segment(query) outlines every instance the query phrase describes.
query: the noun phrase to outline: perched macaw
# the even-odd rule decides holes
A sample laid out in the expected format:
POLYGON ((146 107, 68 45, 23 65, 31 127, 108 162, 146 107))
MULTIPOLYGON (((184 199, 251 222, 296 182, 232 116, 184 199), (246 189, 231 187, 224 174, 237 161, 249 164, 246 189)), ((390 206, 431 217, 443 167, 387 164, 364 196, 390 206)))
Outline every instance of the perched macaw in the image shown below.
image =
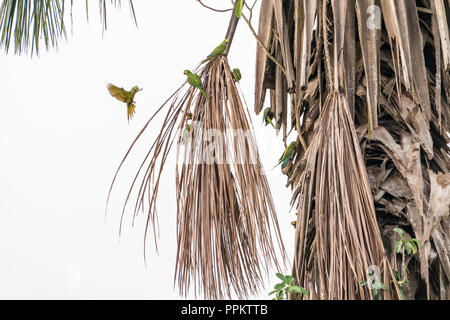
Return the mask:
POLYGON ((282 164, 282 169, 284 169, 289 162, 293 157, 294 153, 296 149, 296 142, 292 142, 285 150, 277 165, 277 166, 281 164, 282 164))
POLYGON ((191 126, 190 124, 186 124, 182 136, 181 140, 181 144, 183 145, 190 140, 191 126))
POLYGON ((296 227, 296 221, 292 221, 291 224, 295 229, 296 227))
POLYGON ((208 57, 201 62, 204 63, 211 60, 216 57, 219 56, 224 53, 227 47, 228 42, 229 44, 229 39, 225 39, 222 43, 213 50, 211 54, 207 56, 208 57))
POLYGON ((120 101, 126 103, 127 107, 127 111, 128 121, 132 118, 135 113, 135 105, 134 98, 136 93, 143 90, 138 87, 139 86, 135 86, 129 91, 127 91, 112 84, 108 84, 107 88, 111 95, 120 101))
POLYGON ((206 93, 201 79, 199 75, 195 74, 188 70, 186 70, 185 69, 184 74, 187 75, 187 81, 192 87, 197 88, 199 89, 204 96, 208 99, 210 99, 209 98, 206 93))
POLYGON ((237 82, 239 82, 241 80, 242 76, 240 70, 237 68, 236 68, 232 70, 233 74, 234 77, 237 82))
POLYGON ((265 109, 263 115, 263 124, 264 122, 266 127, 269 123, 270 124, 274 127, 272 120, 274 116, 272 112, 270 107, 269 107, 265 109))

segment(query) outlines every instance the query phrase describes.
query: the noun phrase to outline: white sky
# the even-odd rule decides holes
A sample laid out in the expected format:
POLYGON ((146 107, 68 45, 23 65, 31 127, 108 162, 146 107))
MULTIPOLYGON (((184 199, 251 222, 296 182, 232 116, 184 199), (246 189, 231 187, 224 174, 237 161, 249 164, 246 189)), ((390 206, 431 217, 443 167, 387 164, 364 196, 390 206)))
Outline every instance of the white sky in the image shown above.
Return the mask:
MULTIPOLYGON (((99 20, 97 2, 91 4, 89 26, 84 15, 84 5, 75 0, 73 35, 69 35, 68 42, 62 41, 57 51, 42 52, 39 58, 19 57, 0 53, 0 85, 2 89, 0 133, 0 299, 181 299, 173 283, 176 248, 176 214, 174 165, 166 167, 159 195, 158 207, 160 226, 159 255, 152 249, 148 251, 149 262, 146 268, 143 259, 143 234, 145 219, 141 216, 134 228, 127 224, 119 243, 118 228, 123 197, 138 160, 142 159, 146 148, 140 148, 124 171, 115 190, 108 217, 104 220, 104 210, 109 184, 122 157, 134 138, 151 115, 184 80, 183 70, 194 66, 223 40, 231 13, 217 13, 204 9, 194 0, 150 1, 134 0, 139 27, 134 26, 125 0, 121 11, 109 10, 108 31, 102 36, 99 20), (134 120, 128 123, 124 105, 108 95, 105 85, 110 82, 128 88, 137 85, 145 89, 136 96, 137 112, 134 120)), ((286 178, 281 175, 279 167, 272 170, 284 148, 280 137, 276 137, 270 126, 264 127, 253 112, 255 48, 256 43, 245 23, 240 22, 229 57, 231 67, 240 67, 243 76, 241 86, 252 115, 260 153, 273 194, 286 248, 291 259, 293 252, 294 229, 290 224, 296 217, 289 207, 291 192, 285 188, 286 178)), ((266 295, 278 280, 272 275, 260 295, 252 298, 271 299, 266 295)), ((146 139, 149 144, 156 133, 156 127, 146 139)), ((220 1, 226 7, 230 1, 220 1)), ((256 15, 253 24, 257 27, 256 15)), ((208 1, 213 5, 219 1, 208 1)))

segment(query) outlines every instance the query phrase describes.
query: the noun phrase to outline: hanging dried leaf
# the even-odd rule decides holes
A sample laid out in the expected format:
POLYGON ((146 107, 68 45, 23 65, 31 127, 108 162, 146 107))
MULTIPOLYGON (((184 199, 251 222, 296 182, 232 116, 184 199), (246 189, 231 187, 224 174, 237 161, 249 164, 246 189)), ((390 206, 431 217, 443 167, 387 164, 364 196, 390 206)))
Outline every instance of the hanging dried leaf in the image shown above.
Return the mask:
POLYGON ((270 265, 279 268, 278 258, 286 259, 271 193, 259 157, 253 132, 240 96, 231 70, 225 56, 219 56, 208 63, 200 70, 193 70, 202 77, 208 99, 197 89, 190 87, 183 92, 184 85, 152 116, 128 151, 120 166, 118 171, 149 124, 163 108, 169 107, 158 136, 151 146, 132 183, 123 208, 122 217, 134 191, 138 192, 134 204, 134 219, 140 210, 147 213, 146 238, 150 226, 154 231, 156 241, 157 211, 157 197, 162 173, 172 147, 176 145, 178 157, 176 172, 177 224, 178 242, 176 269, 176 280, 181 294, 186 295, 193 285, 196 294, 201 293, 208 299, 230 298, 234 293, 240 298, 246 298, 251 294, 256 294, 270 265), (277 256, 276 243, 279 250, 277 256))

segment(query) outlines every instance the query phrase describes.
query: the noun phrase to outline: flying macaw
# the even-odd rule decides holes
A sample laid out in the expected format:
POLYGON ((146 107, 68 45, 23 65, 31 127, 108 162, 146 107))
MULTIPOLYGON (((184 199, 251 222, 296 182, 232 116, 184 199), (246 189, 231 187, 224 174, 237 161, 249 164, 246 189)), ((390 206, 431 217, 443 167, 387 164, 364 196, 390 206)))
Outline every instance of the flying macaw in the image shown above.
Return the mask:
POLYGON ((126 103, 127 107, 127 116, 129 121, 132 118, 135 113, 135 105, 134 98, 137 92, 142 91, 138 86, 134 86, 130 91, 127 91, 112 84, 108 84, 107 88, 110 94, 117 99, 122 102, 126 103))
POLYGON ((209 98, 206 93, 201 79, 199 75, 195 74, 188 70, 186 70, 185 69, 184 74, 187 75, 187 81, 192 87, 197 88, 199 89, 204 96, 208 99, 210 99, 209 98))
POLYGON ((274 116, 272 112, 270 107, 269 107, 265 109, 263 115, 263 124, 264 122, 266 127, 269 123, 274 127, 272 120, 274 116))
POLYGON ((229 39, 225 39, 222 43, 213 50, 211 54, 207 56, 208 57, 201 62, 204 63, 211 60, 216 57, 219 56, 224 53, 227 47, 228 42, 229 44, 229 39))

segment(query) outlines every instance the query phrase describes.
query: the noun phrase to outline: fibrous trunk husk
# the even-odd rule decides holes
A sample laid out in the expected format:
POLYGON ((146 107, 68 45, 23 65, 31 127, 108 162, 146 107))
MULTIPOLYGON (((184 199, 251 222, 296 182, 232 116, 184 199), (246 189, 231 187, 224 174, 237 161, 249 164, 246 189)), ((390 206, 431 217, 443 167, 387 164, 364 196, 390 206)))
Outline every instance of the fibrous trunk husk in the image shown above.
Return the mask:
MULTIPOLYGON (((325 167, 315 168, 316 156, 323 146, 317 140, 327 114, 325 100, 331 92, 339 92, 346 101, 360 145, 360 151, 347 143, 344 154, 360 153, 370 185, 377 223, 373 230, 365 230, 358 239, 362 241, 369 234, 380 233, 384 249, 392 269, 399 271, 401 256, 394 252, 395 241, 399 240, 393 229, 401 227, 409 238, 416 238, 423 243, 417 255, 408 258, 408 279, 412 285, 402 288, 407 299, 449 299, 450 277, 448 273, 450 257, 449 200, 450 160, 449 138, 450 120, 450 78, 448 20, 450 9, 448 1, 440 0, 294 0, 282 1, 282 15, 273 0, 262 0, 259 32, 262 42, 287 70, 287 48, 291 48, 290 54, 295 74, 294 91, 277 85, 277 66, 262 56, 264 52, 258 45, 257 54, 255 97, 255 112, 261 112, 267 90, 274 97, 288 94, 290 98, 283 100, 271 99, 271 112, 281 111, 275 119, 277 128, 283 128, 284 111, 290 119, 286 124, 296 129, 298 146, 296 156, 285 172, 288 176, 288 185, 293 188, 293 205, 298 208, 296 259, 293 271, 299 284, 312 291, 311 299, 327 297, 345 297, 337 286, 330 293, 328 287, 314 296, 314 288, 323 288, 323 282, 316 270, 328 270, 329 266, 317 253, 320 237, 326 230, 317 229, 335 223, 330 221, 319 225, 314 219, 318 205, 323 208, 331 203, 325 197, 319 198, 327 203, 318 203, 316 190, 328 190, 330 182, 317 179, 324 176, 313 170, 325 170, 325 167), (293 31, 280 38, 279 31, 285 29, 293 31)), ((354 295, 347 294, 346 298, 363 298, 355 288, 354 295)), ((347 275, 355 275, 349 264, 347 275)), ((399 298, 393 294, 383 298, 399 298)), ((354 279, 356 285, 363 279, 354 279)), ((331 241, 328 246, 337 247, 331 241)))

